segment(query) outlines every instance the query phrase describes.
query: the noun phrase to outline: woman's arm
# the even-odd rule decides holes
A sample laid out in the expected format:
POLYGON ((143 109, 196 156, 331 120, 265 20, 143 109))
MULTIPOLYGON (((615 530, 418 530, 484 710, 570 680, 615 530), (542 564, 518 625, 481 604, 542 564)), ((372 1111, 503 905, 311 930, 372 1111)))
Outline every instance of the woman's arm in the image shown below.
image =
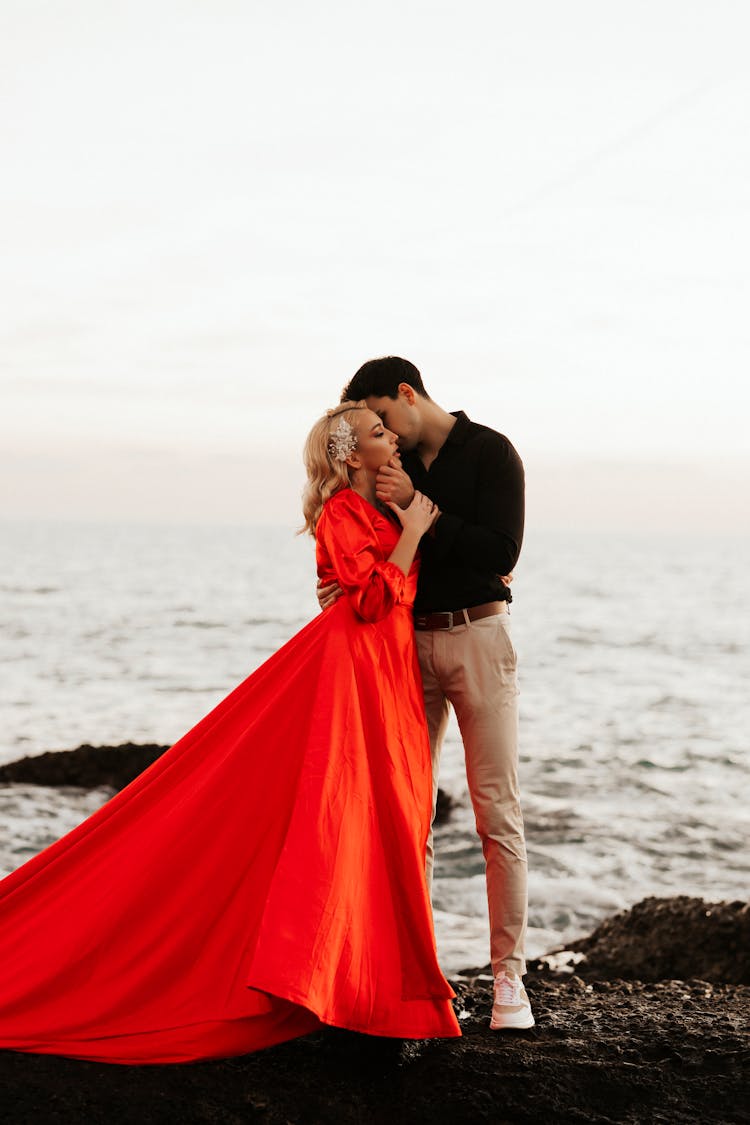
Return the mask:
POLYGON ((424 497, 415 498, 412 510, 399 513, 403 529, 400 539, 389 557, 385 559, 381 544, 360 498, 352 493, 333 498, 326 507, 318 528, 319 537, 333 569, 342 592, 348 597, 355 611, 363 620, 374 622, 382 619, 401 601, 406 577, 415 557, 420 538, 432 518, 433 503, 424 497))

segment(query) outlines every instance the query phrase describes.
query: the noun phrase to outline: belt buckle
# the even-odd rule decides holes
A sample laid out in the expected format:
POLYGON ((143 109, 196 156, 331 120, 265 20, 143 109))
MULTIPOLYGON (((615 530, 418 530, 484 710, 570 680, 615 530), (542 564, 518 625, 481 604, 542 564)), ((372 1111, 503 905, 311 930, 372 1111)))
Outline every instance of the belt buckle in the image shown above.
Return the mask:
POLYGON ((454 623, 454 615, 453 611, 442 611, 429 615, 434 618, 438 617, 446 619, 446 623, 444 624, 435 625, 434 628, 441 630, 452 630, 454 623))

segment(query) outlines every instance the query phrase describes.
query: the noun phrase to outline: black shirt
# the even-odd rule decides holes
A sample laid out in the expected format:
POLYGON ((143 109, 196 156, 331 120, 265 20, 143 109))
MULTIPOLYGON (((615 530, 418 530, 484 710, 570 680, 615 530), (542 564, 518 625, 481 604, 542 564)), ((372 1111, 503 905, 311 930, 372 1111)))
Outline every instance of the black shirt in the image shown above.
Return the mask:
POLYGON ((509 574, 515 566, 521 549, 524 524, 524 468, 516 450, 507 438, 488 427, 472 422, 462 411, 453 413, 457 420, 428 470, 415 450, 402 453, 402 462, 416 489, 430 497, 442 512, 432 535, 425 535, 420 544, 421 564, 415 608, 419 613, 467 608, 490 601, 511 600, 510 591, 499 581, 499 576, 509 574))

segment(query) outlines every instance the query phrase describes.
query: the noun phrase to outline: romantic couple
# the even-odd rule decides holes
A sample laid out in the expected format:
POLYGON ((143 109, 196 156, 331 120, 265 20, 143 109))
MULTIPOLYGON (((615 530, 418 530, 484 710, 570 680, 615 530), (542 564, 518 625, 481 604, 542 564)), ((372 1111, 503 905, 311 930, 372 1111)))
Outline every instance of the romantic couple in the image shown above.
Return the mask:
POLYGON ((526 914, 526 856, 518 790, 516 659, 508 625, 508 577, 518 558, 523 533, 523 466, 508 439, 458 413, 450 415, 428 397, 417 369, 404 359, 388 357, 367 362, 346 387, 341 403, 314 425, 305 449, 304 528, 315 535, 321 612, 131 784, 78 827, 0 882, 0 1047, 117 1063, 167 1063, 244 1054, 330 1025, 380 1036, 419 1038, 460 1036, 450 987, 437 963, 429 893, 433 861, 431 831, 441 743, 452 704, 463 738, 469 786, 486 863, 494 991, 492 1028, 528 1028, 534 1023, 523 985, 526 914))

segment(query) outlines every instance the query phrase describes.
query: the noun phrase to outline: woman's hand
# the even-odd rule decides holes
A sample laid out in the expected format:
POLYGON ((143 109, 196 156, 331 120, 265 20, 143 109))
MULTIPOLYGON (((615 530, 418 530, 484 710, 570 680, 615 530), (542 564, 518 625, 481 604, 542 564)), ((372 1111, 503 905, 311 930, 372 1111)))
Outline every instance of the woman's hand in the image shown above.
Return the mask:
POLYGON ((430 498, 416 490, 410 504, 404 509, 394 502, 387 504, 394 512, 401 523, 404 530, 414 532, 420 537, 430 528, 435 517, 436 507, 430 498))
POLYGON ((343 596, 343 592, 340 587, 336 582, 325 584, 319 578, 316 593, 320 609, 324 610, 337 601, 339 597, 343 596))

